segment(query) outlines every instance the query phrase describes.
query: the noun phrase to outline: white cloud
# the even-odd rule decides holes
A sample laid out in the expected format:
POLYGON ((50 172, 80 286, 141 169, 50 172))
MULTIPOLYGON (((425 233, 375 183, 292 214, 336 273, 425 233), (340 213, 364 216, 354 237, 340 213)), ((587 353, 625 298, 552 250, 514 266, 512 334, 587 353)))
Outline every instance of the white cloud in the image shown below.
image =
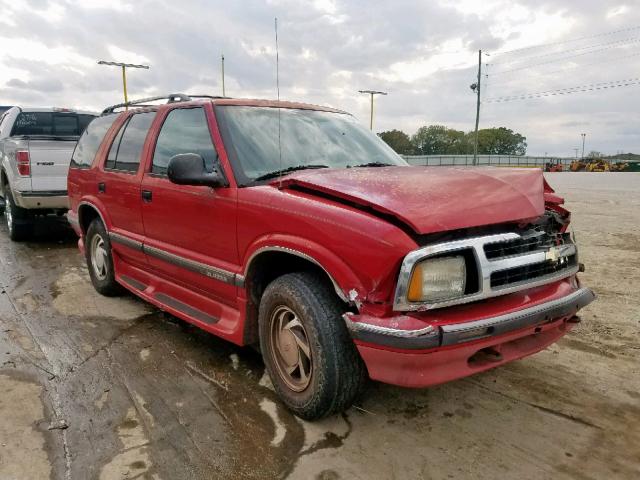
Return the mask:
MULTIPOLYGON (((74 105, 96 109, 122 101, 121 80, 116 70, 96 65, 98 59, 150 64, 151 70, 127 72, 130 98, 165 92, 221 93, 220 54, 225 52, 226 92, 230 96, 275 97, 275 49, 273 19, 279 17, 281 95, 285 99, 325 104, 351 111, 367 125, 369 120, 369 99, 356 91, 371 88, 389 91, 389 96, 376 98, 376 130, 399 128, 410 134, 423 124, 438 123, 465 130, 473 129, 476 101, 468 86, 475 81, 478 48, 490 53, 483 81, 485 98, 635 77, 640 66, 639 44, 617 45, 604 50, 561 61, 535 67, 532 57, 548 54, 551 60, 559 52, 636 36, 640 31, 631 31, 499 56, 497 52, 591 36, 640 24, 640 10, 621 0, 422 0, 373 1, 369 0, 247 0, 239 3, 219 0, 158 0, 152 3, 127 0, 2 1, 3 14, 0 20, 0 104, 74 105)), ((640 136, 633 127, 640 121, 640 97, 637 86, 608 91, 501 104, 482 104, 481 126, 507 126, 527 135, 531 153, 571 154, 578 129, 586 129, 594 148, 605 151, 640 150, 640 136)))

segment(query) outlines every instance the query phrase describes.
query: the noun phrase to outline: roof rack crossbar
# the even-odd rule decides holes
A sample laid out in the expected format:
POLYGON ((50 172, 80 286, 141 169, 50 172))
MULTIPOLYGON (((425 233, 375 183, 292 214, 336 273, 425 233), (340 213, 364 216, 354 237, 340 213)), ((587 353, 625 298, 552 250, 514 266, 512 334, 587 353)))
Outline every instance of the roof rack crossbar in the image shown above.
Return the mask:
POLYGON ((148 102, 167 99, 167 103, 181 102, 186 101, 192 100, 190 96, 180 93, 171 94, 145 98, 122 103, 110 106, 104 109, 102 113, 105 114, 109 113, 113 113, 115 109, 125 107, 136 105, 140 106, 148 102))

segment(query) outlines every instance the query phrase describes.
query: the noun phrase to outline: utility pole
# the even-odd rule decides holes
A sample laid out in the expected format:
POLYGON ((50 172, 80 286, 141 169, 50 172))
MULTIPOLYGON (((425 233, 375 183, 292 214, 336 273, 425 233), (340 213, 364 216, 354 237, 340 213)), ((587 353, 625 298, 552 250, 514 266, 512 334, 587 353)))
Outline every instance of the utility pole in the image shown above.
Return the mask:
MULTIPOLYGON (((148 65, 129 64, 118 62, 112 62, 99 60, 101 61, 96 62, 100 65, 114 66, 121 67, 122 72, 122 76, 124 99, 124 104, 128 103, 127 87, 126 72, 126 68, 132 68, 149 69, 148 65)), ((127 105, 125 105, 125 109, 129 109, 127 105)))
POLYGON ((221 64, 222 84, 222 96, 225 97, 225 80, 224 61, 224 54, 222 54, 221 57, 221 64))
POLYGON ((584 160, 585 156, 584 158, 585 141, 586 133, 581 133, 582 139, 582 160, 584 160))
POLYGON ((368 94, 370 95, 370 129, 373 130, 374 105, 374 95, 387 95, 387 92, 368 90, 359 90, 359 93, 368 94))
POLYGON ((577 161, 578 156, 578 152, 579 148, 574 148, 575 153, 575 157, 577 161))
POLYGON ((479 117, 480 111, 481 80, 482 51, 483 50, 478 50, 478 66, 477 83, 471 84, 471 89, 477 93, 477 97, 476 119, 475 124, 474 149, 473 165, 477 165, 478 138, 479 117))

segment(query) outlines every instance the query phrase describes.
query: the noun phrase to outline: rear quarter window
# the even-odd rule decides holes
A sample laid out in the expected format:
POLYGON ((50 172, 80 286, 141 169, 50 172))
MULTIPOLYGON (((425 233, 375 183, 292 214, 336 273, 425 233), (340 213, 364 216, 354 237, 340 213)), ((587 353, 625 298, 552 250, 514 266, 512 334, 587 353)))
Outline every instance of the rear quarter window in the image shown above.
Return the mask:
POLYGON ((129 172, 137 172, 140 162, 140 158, 148 131, 156 114, 155 111, 134 114, 123 124, 115 138, 110 148, 104 168, 129 172))
POLYGON ((70 166, 72 168, 89 168, 93 163, 94 159, 106 133, 119 115, 106 115, 108 116, 98 117, 89 123, 75 147, 70 166))

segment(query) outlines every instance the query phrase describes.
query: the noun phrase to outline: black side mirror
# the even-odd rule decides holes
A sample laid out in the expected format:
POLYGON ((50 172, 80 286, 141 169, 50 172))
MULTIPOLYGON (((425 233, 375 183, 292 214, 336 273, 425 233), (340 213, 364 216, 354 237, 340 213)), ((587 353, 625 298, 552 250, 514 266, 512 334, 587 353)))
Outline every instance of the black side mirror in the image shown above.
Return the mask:
POLYGON ((220 187, 226 186, 226 182, 223 176, 216 170, 212 172, 207 172, 204 160, 201 155, 192 153, 185 153, 173 156, 170 160, 167 169, 167 175, 170 181, 176 184, 185 185, 220 187))

